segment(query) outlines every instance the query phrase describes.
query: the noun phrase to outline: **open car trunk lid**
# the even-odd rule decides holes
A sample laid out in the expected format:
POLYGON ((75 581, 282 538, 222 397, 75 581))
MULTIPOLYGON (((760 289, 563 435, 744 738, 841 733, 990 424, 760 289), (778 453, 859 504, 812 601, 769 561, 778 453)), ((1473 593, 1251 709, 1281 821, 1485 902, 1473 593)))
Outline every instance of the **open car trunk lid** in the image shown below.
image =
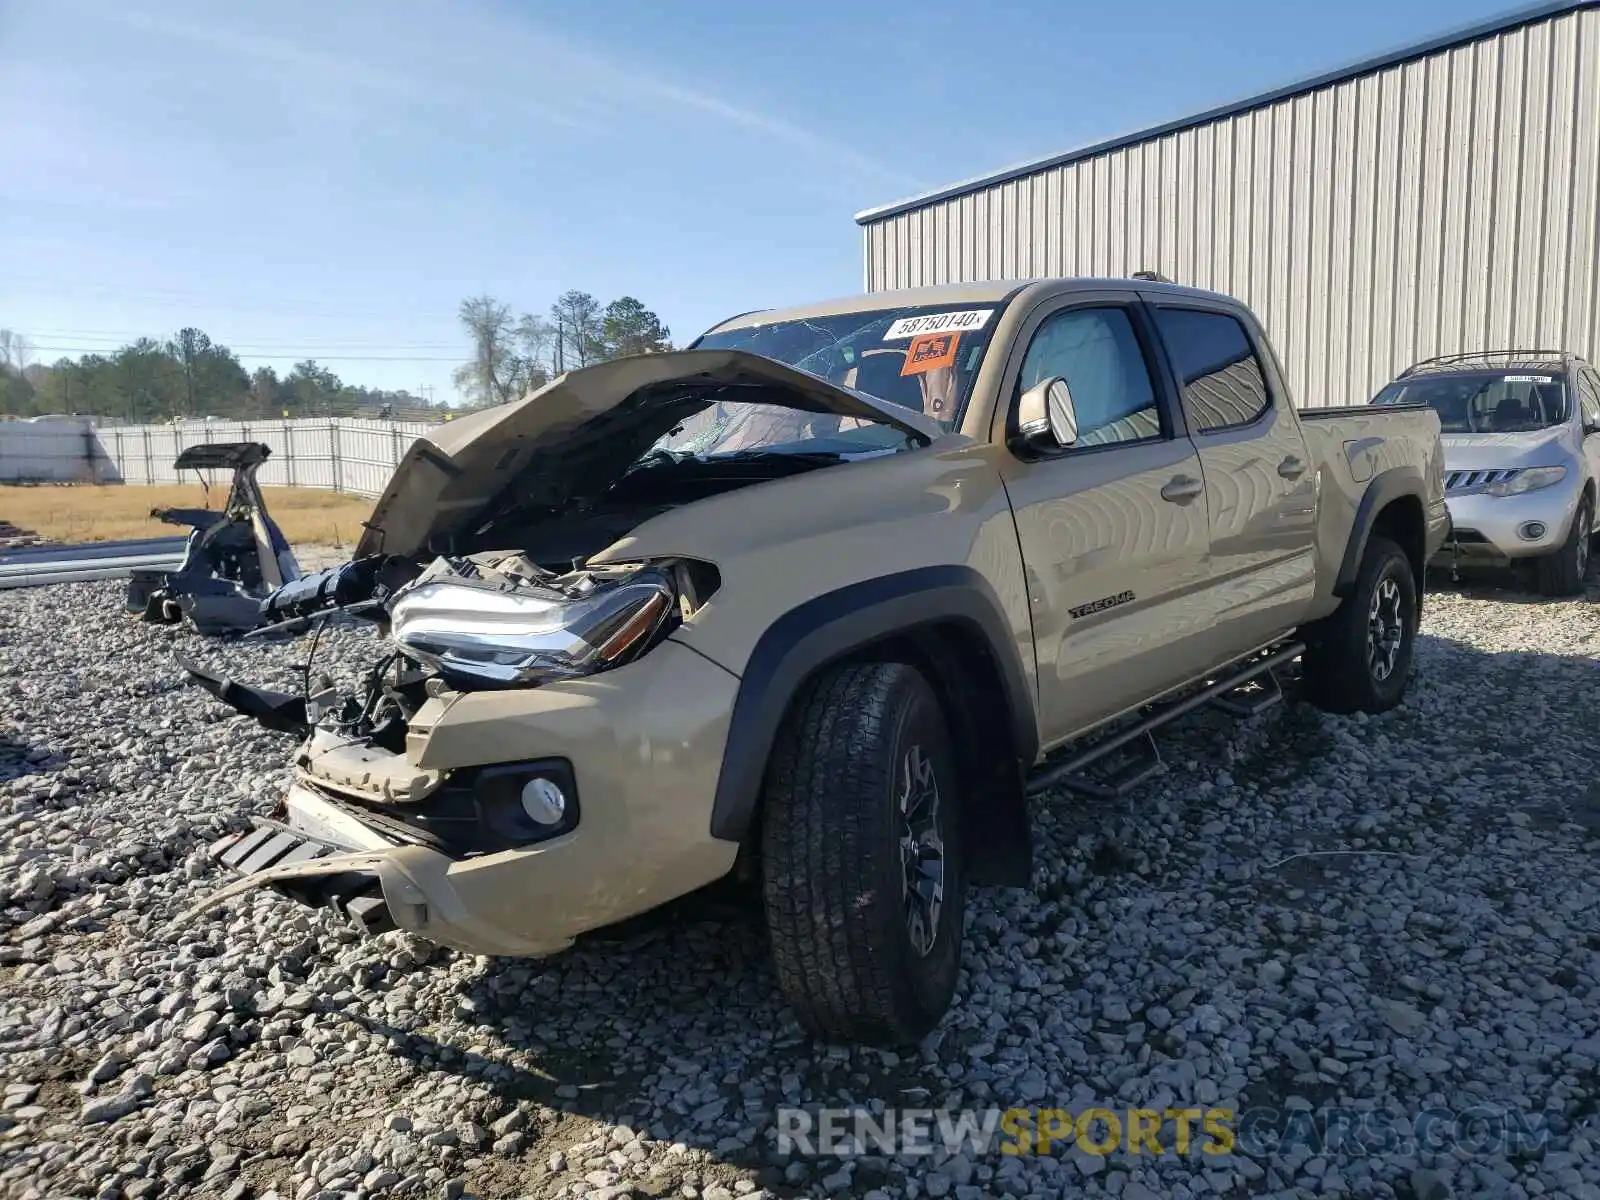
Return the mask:
POLYGON ((656 441, 686 419, 717 402, 757 403, 857 418, 894 427, 926 442, 940 434, 940 425, 923 414, 832 383, 781 362, 740 350, 707 349, 634 356, 567 373, 525 398, 437 426, 412 444, 376 505, 356 553, 406 556, 450 550, 450 540, 477 524, 486 507, 514 486, 522 498, 557 503, 584 492, 601 492, 656 441))

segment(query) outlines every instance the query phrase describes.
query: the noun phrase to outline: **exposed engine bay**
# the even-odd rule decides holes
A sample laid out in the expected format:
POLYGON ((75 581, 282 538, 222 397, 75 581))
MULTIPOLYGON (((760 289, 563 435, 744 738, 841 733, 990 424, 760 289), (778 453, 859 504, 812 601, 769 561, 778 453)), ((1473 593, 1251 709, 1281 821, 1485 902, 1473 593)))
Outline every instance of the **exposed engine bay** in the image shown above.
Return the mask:
POLYGON ((420 571, 401 559, 361 560, 314 575, 271 598, 282 625, 315 624, 336 614, 367 617, 387 629, 392 648, 368 669, 359 687, 344 692, 325 680, 299 697, 242 684, 185 663, 193 682, 270 729, 302 735, 298 811, 292 791, 280 836, 320 838, 330 846, 349 844, 337 831, 307 824, 306 800, 325 811, 343 811, 391 844, 418 844, 462 858, 519 846, 557 835, 577 820, 569 767, 561 760, 481 767, 444 773, 419 769, 407 759, 407 741, 417 715, 430 701, 477 690, 536 687, 546 682, 594 675, 635 661, 697 610, 717 588, 717 573, 705 564, 683 560, 612 565, 555 572, 534 564, 525 553, 491 553, 435 560, 420 571))
POLYGON ((538 565, 525 553, 518 551, 438 558, 423 569, 397 556, 361 559, 297 579, 262 602, 263 625, 256 634, 305 630, 337 616, 373 619, 389 636, 393 649, 374 665, 359 696, 334 697, 325 686, 303 697, 303 719, 282 703, 287 694, 266 692, 217 677, 186 663, 196 682, 249 716, 275 718, 271 727, 306 733, 314 724, 400 751, 406 719, 431 693, 534 686, 552 680, 590 675, 631 662, 698 609, 718 586, 717 572, 707 564, 686 560, 580 567, 558 573, 538 565), (246 707, 240 700, 246 692, 280 701, 246 707))
MULTIPOLYGON (((590 675, 626 664, 647 650, 702 605, 718 583, 713 567, 684 560, 575 569, 559 573, 538 566, 523 552, 438 558, 383 599, 376 596, 404 567, 392 561, 369 565, 363 560, 330 571, 322 595, 345 602, 322 612, 360 612, 386 625, 394 649, 372 667, 361 696, 332 697, 325 690, 307 697, 307 723, 402 752, 407 721, 431 693, 532 686, 553 680, 590 675), (354 598, 350 577, 372 581, 373 594, 354 598)), ((301 612, 289 620, 305 620, 311 613, 301 612)))

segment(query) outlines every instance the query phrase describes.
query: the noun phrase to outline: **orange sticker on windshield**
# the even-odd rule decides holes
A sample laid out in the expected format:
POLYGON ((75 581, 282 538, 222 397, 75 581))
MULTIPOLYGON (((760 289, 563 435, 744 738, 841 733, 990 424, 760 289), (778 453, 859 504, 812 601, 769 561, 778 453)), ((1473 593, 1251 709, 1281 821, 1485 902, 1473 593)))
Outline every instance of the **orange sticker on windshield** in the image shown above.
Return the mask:
POLYGON ((940 368, 954 366, 960 333, 934 333, 915 336, 908 347, 900 375, 907 376, 921 374, 940 368))

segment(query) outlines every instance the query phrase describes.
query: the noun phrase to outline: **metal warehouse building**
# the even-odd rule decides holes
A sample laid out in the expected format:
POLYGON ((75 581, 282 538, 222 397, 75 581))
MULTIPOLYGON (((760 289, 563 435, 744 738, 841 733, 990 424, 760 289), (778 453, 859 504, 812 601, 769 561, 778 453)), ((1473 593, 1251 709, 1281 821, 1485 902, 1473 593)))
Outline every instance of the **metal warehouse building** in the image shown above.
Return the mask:
POLYGON ((1195 116, 961 183, 862 214, 867 290, 981 279, 1158 271, 1177 282, 1233 293, 1254 307, 1275 340, 1301 405, 1363 403, 1406 364, 1432 354, 1496 347, 1562 347, 1600 360, 1600 0, 1544 4, 1195 116))

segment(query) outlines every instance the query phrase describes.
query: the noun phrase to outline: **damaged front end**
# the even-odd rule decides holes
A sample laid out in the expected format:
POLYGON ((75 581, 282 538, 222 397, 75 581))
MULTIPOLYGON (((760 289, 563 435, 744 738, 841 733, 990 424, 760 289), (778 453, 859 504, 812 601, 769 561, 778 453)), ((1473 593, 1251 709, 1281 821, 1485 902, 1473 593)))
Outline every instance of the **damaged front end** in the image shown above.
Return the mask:
POLYGON ((559 576, 541 569, 522 554, 464 559, 439 559, 398 597, 391 609, 392 634, 399 653, 436 669, 448 685, 464 688, 521 686, 587 674, 621 665, 653 643, 670 622, 693 611, 700 594, 690 563, 627 565, 574 571, 559 576))
POLYGON ((333 908, 369 934, 400 926, 467 950, 533 954, 560 947, 512 941, 435 918, 428 894, 404 866, 425 856, 433 875, 450 865, 551 843, 576 830, 582 816, 574 766, 567 757, 507 747, 506 760, 445 770, 423 767, 428 730, 442 712, 465 695, 583 679, 625 666, 645 654, 702 605, 718 584, 715 570, 703 563, 675 560, 552 571, 515 552, 439 558, 395 587, 402 562, 362 560, 309 577, 263 606, 284 625, 306 625, 331 615, 352 612, 380 623, 390 647, 351 692, 324 683, 305 697, 269 691, 184 663, 192 682, 270 730, 302 735, 296 780, 272 817, 253 817, 251 828, 215 843, 211 856, 242 877, 185 914, 192 917, 245 891, 268 886, 311 906, 333 908))
POLYGON ((309 682, 301 698, 267 691, 191 667, 193 681, 265 726, 302 735, 295 783, 270 819, 217 845, 215 855, 245 876, 193 911, 262 885, 343 910, 369 930, 391 923, 437 942, 478 953, 540 956, 566 947, 578 935, 650 909, 722 877, 732 868, 738 845, 711 835, 709 819, 686 821, 664 795, 712 804, 739 677, 672 635, 683 624, 702 620, 723 582, 716 566, 685 553, 629 555, 627 543, 673 510, 705 503, 729 519, 725 494, 927 444, 940 428, 928 418, 766 357, 729 349, 672 352, 614 361, 565 375, 539 392, 431 430, 410 448, 372 512, 353 563, 287 583, 262 602, 258 633, 301 630, 348 616, 377 622, 386 648, 354 689, 309 682))

